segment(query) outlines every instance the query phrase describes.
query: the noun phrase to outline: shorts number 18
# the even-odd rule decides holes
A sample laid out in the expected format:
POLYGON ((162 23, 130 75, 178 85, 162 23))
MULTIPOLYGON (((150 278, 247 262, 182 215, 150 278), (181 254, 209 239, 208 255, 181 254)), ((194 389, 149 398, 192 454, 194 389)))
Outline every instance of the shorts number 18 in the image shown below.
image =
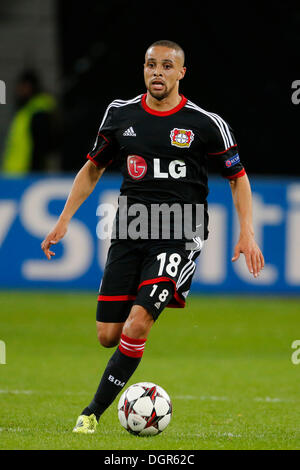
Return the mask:
POLYGON ((178 253, 174 253, 169 256, 169 261, 167 265, 165 266, 166 261, 166 257, 167 253, 162 253, 157 256, 157 260, 160 261, 160 265, 158 273, 158 276, 162 275, 164 268, 165 267, 166 269, 167 274, 168 274, 173 277, 175 277, 178 271, 178 267, 181 261, 181 257, 178 253))

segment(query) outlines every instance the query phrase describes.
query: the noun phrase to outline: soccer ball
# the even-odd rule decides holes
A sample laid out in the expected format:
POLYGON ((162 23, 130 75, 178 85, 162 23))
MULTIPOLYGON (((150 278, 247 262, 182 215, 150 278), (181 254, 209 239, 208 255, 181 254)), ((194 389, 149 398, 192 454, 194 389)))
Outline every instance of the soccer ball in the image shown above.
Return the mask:
POLYGON ((133 385, 126 389, 120 398, 118 405, 118 415, 121 425, 130 433, 141 436, 152 436, 161 433, 168 425, 171 419, 172 413, 172 404, 169 396, 163 388, 153 383, 147 382, 141 382, 133 385))

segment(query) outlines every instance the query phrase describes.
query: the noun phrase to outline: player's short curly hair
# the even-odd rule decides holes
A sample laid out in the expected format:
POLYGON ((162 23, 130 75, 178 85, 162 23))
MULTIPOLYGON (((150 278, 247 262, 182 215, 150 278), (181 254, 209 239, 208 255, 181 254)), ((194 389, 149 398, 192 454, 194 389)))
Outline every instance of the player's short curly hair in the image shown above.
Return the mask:
POLYGON ((184 51, 181 46, 177 43, 173 41, 169 40, 158 40, 151 44, 148 48, 149 50, 151 47, 160 46, 165 47, 178 51, 182 54, 183 58, 183 64, 185 60, 185 55, 184 51))

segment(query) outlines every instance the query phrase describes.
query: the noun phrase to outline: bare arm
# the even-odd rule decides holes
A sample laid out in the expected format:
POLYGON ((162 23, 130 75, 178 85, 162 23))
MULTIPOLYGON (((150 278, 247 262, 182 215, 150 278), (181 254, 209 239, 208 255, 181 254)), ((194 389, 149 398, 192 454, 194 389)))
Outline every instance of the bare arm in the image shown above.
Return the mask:
POLYGON ((82 204, 92 192, 100 178, 104 172, 106 168, 97 168, 91 161, 87 161, 86 163, 77 174, 63 210, 55 226, 49 233, 40 246, 49 260, 56 254, 52 251, 50 251, 51 245, 58 243, 63 238, 67 231, 70 220, 82 204))
POLYGON ((230 184, 233 200, 238 215, 240 226, 240 235, 239 240, 235 248, 234 255, 231 261, 236 261, 239 257, 242 252, 245 257, 246 263, 250 273, 252 273, 254 277, 257 277, 264 266, 264 258, 254 238, 254 233, 252 219, 252 196, 250 184, 247 175, 242 176, 242 177, 230 180, 230 184))

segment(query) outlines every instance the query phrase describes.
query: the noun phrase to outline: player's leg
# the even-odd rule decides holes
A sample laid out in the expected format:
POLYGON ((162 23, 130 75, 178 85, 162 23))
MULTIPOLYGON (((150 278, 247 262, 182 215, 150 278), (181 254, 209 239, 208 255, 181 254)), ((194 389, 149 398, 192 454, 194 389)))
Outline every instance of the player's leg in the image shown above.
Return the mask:
POLYGON ((138 305, 135 305, 131 310, 126 322, 113 323, 111 322, 96 321, 97 335, 99 341, 101 345, 107 348, 113 347, 119 344, 122 333, 135 339, 146 338, 154 322, 153 316, 144 308, 138 305))
MULTIPOLYGON (((101 413, 106 409, 106 398, 107 392, 110 396, 110 390, 108 390, 102 385, 107 379, 107 375, 104 373, 97 391, 93 400, 81 413, 78 418, 75 426, 72 432, 87 434, 94 433, 101 413), (100 387, 103 395, 104 392, 104 400, 102 396, 99 403, 96 401, 100 387)), ((122 331, 124 325, 124 321, 114 322, 100 321, 96 321, 97 334, 100 344, 105 347, 110 348, 119 344, 122 331)), ((124 314, 124 306, 119 302, 111 302, 114 306, 115 315, 118 309, 120 311, 119 319, 123 318, 124 314)), ((104 312, 109 310, 109 305, 106 301, 104 310, 101 307, 101 311, 104 312)), ((109 371, 110 366, 113 361, 110 361, 105 371, 105 372, 109 371)), ((98 301, 97 318, 99 318, 99 303, 98 301)), ((125 311, 128 309, 128 305, 126 305, 125 311)), ((109 373, 108 379, 112 379, 111 378, 109 373)), ((103 319, 107 318, 105 314, 103 319)), ((111 382, 109 382, 109 383, 111 387, 111 382)))
POLYGON ((123 326, 130 312, 133 302, 136 297, 136 293, 140 274, 141 256, 137 248, 132 242, 124 240, 122 243, 116 241, 111 245, 100 288, 98 299, 96 318, 97 337, 101 345, 105 347, 112 347, 119 344, 123 326))
MULTIPOLYGON (((134 305, 124 325, 119 346, 111 357, 103 374, 98 388, 92 402, 83 411, 78 419, 77 423, 73 431, 77 432, 86 429, 87 434, 91 430, 95 430, 97 422, 102 414, 112 403, 134 373, 142 358, 146 341, 149 333, 155 321, 154 315, 141 305, 134 305)), ((142 289, 138 302, 144 304, 143 295, 144 289, 142 289)), ((170 283, 165 283, 169 286, 171 298, 173 289, 170 283)), ((148 303, 146 298, 145 304, 148 303)))
MULTIPOLYGON (((134 298, 135 300, 140 273, 140 257, 136 245, 131 247, 128 242, 124 241, 123 243, 112 243, 109 253, 99 293, 96 319, 97 335, 100 342, 104 347, 112 347, 119 344, 124 324, 130 312, 134 298)), ((82 412, 77 421, 74 432, 92 432, 91 429, 95 430, 96 421, 115 397, 114 390, 117 386, 118 394, 121 381, 118 377, 119 373, 115 369, 117 351, 109 361, 104 373, 97 391, 93 400, 82 412), (101 392, 99 396, 99 389, 101 392)), ((135 370, 135 360, 128 359, 126 363, 121 365, 121 369, 128 370, 135 370)))
POLYGON ((98 339, 100 343, 103 347, 110 348, 118 345, 120 341, 121 336, 124 324, 124 322, 115 323, 109 322, 104 322, 96 321, 97 335, 98 339))
POLYGON ((132 307, 129 315, 123 327, 122 334, 128 337, 136 339, 147 339, 149 333, 154 323, 154 319, 152 314, 144 307, 141 305, 134 304, 132 307))
POLYGON ((94 399, 85 412, 94 413, 98 420, 100 415, 108 408, 131 377, 141 361, 147 339, 153 324, 166 306, 184 307, 185 303, 184 299, 188 292, 195 267, 193 259, 196 250, 191 251, 192 256, 179 246, 173 249, 168 246, 156 246, 144 260, 137 296, 122 329, 119 346, 111 358, 103 375, 94 399), (181 286, 185 291, 177 290, 181 286), (163 266, 161 260, 165 261, 163 266))
MULTIPOLYGON (((147 337, 154 322, 153 316, 143 307, 139 305, 133 306, 121 332, 119 345, 110 359, 104 372, 95 395, 91 403, 83 410, 82 415, 94 415, 98 421, 101 415, 111 404, 122 389, 126 384, 138 366, 142 358, 147 337)), ((112 337, 110 333, 110 342, 112 337)), ((114 330, 115 335, 117 330, 114 330)))
MULTIPOLYGON (((110 359, 102 376, 99 386, 91 403, 83 410, 82 415, 90 417, 94 415, 98 421, 103 412, 108 408, 131 377, 138 366, 142 358, 147 338, 152 326, 166 305, 168 305, 174 294, 174 282, 166 277, 161 277, 157 278, 157 254, 151 253, 144 261, 143 265, 144 269, 141 270, 138 289, 138 294, 127 318, 124 322, 119 345, 110 359)), ((120 301, 108 302, 104 300, 113 296, 106 296, 102 294, 100 302, 98 305, 97 316, 100 332, 101 330, 101 323, 112 323, 107 321, 112 317, 116 322, 118 318, 117 312, 120 305, 120 301)), ((105 338, 108 345, 112 340, 112 330, 116 338, 116 327, 107 326, 106 331, 109 338, 105 338)))
MULTIPOLYGON (((101 415, 110 405, 128 381, 138 366, 142 358, 146 341, 149 333, 153 324, 165 307, 175 298, 179 302, 185 303, 178 296, 176 288, 176 282, 181 271, 181 267, 186 271, 190 266, 184 268, 183 264, 186 260, 178 254, 173 252, 167 253, 163 252, 165 260, 169 260, 165 265, 166 273, 157 277, 157 261, 161 262, 162 257, 158 257, 156 253, 150 253, 144 264, 144 269, 142 272, 137 296, 122 329, 120 344, 109 361, 103 375, 99 386, 93 400, 88 407, 84 410, 82 414, 90 416, 96 416, 97 421, 101 415)), ((162 266, 160 265, 158 270, 162 271, 162 266)), ((161 251, 161 247, 157 248, 161 251)), ((183 276, 187 278, 187 274, 183 276)))
POLYGON ((99 386, 93 400, 82 413, 88 415, 94 414, 98 420, 103 412, 108 408, 132 376, 141 361, 148 336, 154 323, 164 308, 170 301, 174 293, 174 286, 171 281, 162 279, 161 282, 144 283, 139 290, 135 303, 132 307, 129 315, 123 326, 119 345, 109 361, 101 379, 99 386))

